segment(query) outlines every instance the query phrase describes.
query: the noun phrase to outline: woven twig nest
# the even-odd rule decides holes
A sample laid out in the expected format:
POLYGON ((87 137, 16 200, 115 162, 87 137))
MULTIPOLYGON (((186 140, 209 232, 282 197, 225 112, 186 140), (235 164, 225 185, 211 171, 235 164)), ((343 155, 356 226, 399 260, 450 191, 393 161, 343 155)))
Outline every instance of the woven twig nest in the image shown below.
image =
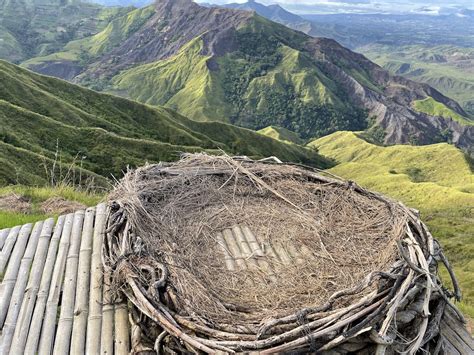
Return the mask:
MULTIPOLYGON (((177 163, 152 165, 129 172, 119 184, 112 195, 104 251, 105 276, 118 297, 128 297, 133 321, 132 344, 136 352, 146 349, 175 351, 234 352, 260 351, 264 353, 299 351, 373 352, 388 349, 413 353, 420 349, 432 350, 436 343, 440 318, 451 294, 443 288, 437 274, 437 261, 442 260, 450 270, 440 248, 414 210, 346 181, 304 167, 198 154, 184 156, 177 163)), ((457 298, 459 294, 456 282, 452 276, 457 298)))

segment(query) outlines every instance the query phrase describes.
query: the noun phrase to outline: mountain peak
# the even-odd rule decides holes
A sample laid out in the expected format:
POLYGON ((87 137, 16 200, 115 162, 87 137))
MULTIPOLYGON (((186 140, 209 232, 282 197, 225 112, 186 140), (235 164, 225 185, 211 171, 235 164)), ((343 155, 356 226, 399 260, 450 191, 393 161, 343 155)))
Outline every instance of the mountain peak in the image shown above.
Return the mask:
MULTIPOLYGON (((103 35, 110 44, 92 53, 95 57, 83 67, 73 81, 93 86, 97 83, 108 90, 154 105, 166 105, 195 120, 223 121, 253 129, 260 129, 271 125, 283 127, 298 134, 305 139, 319 136, 339 130, 366 130, 369 123, 368 116, 376 117, 375 124, 384 130, 377 138, 384 143, 409 143, 428 144, 450 138, 443 132, 451 132, 452 142, 465 149, 472 144, 474 126, 467 127, 455 121, 419 112, 411 105, 429 97, 462 116, 463 112, 459 106, 431 88, 390 74, 361 55, 343 47, 333 40, 312 37, 264 19, 252 12, 220 7, 203 7, 189 0, 160 0, 155 3, 155 11, 150 7, 136 10, 135 23, 130 24, 130 16, 118 19, 112 28, 106 29, 103 34, 84 40, 84 48, 97 48, 96 40, 103 35), (123 33, 123 28, 133 29, 123 33)), ((57 65, 57 61, 51 61, 38 68, 37 61, 31 69, 46 72, 47 66, 57 65)), ((255 3, 255 7, 271 12, 271 8, 255 3)), ((284 12, 273 15, 283 23, 284 12)))
POLYGON ((169 7, 179 8, 200 7, 198 4, 191 0, 155 0, 155 6, 158 7, 171 6, 169 7))

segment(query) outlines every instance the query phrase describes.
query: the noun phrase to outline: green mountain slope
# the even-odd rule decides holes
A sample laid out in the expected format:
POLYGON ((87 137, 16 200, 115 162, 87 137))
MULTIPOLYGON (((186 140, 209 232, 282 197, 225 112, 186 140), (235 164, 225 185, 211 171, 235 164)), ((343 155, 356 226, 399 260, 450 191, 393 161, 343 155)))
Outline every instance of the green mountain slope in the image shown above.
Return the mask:
POLYGON ((330 163, 314 150, 294 145, 289 145, 248 130, 217 122, 203 123, 192 121, 168 109, 147 106, 114 96, 94 92, 54 78, 42 76, 0 60, 0 162, 0 183, 41 184, 47 178, 44 166, 51 167, 56 159, 65 170, 75 161, 83 167, 85 175, 95 176, 99 181, 106 182, 97 175, 108 177, 112 175, 119 176, 128 165, 135 166, 150 162, 176 159, 180 152, 206 151, 211 152, 225 151, 229 153, 259 157, 277 155, 283 160, 304 162, 325 167, 330 163))
POLYGON ((372 60, 392 72, 420 82, 426 83, 432 86, 444 94, 458 101, 467 113, 474 115, 474 48, 459 47, 452 45, 433 46, 423 45, 397 46, 385 45, 370 45, 356 49, 367 56, 372 60))
POLYGON ((464 295, 463 310, 474 318, 474 281, 471 276, 474 264, 474 175, 465 156, 460 150, 445 143, 419 147, 400 145, 386 147, 378 146, 368 143, 352 132, 338 132, 314 141, 308 145, 318 148, 321 153, 336 160, 340 164, 329 170, 337 175, 354 180, 363 186, 381 192, 420 210, 424 221, 426 221, 434 235, 439 238, 447 252, 450 260, 454 265, 456 273, 460 279, 464 295))
POLYGON ((413 102, 431 97, 468 121, 470 119, 458 104, 427 85, 422 85, 390 74, 364 57, 341 46, 335 41, 323 38, 315 38, 270 21, 251 12, 222 8, 206 8, 187 0, 158 0, 152 5, 116 18, 102 31, 96 35, 68 43, 62 50, 45 57, 35 57, 23 64, 38 72, 51 74, 56 71, 56 61, 79 68, 79 74, 69 79, 91 88, 134 99, 147 104, 169 107, 195 120, 225 122, 256 130, 273 125, 289 129, 304 139, 318 137, 340 130, 363 130, 374 124, 383 130, 382 140, 387 144, 406 143, 429 144, 448 140, 468 151, 472 150, 473 128, 444 117, 419 112, 412 107, 413 102))
MULTIPOLYGON (((92 57, 100 55, 115 47, 128 36, 134 32, 154 13, 152 7, 135 9, 126 8, 98 9, 101 11, 97 16, 104 17, 103 12, 111 12, 106 20, 100 22, 101 26, 95 30, 93 36, 79 39, 72 39, 71 41, 64 43, 60 51, 55 51, 51 53, 43 53, 47 55, 34 56, 23 62, 22 65, 31 69, 44 72, 43 63, 56 63, 66 67, 76 68, 78 70, 70 77, 65 77, 59 69, 54 67, 46 70, 53 76, 71 79, 79 73, 82 69, 82 65, 92 57), (119 12, 122 16, 118 16, 119 12)), ((80 8, 86 5, 80 4, 80 8)))
MULTIPOLYGON (((5 59, 12 62, 18 63, 33 57, 44 56, 59 50, 70 41, 90 36, 103 30, 115 17, 128 13, 133 8, 106 8, 96 4, 84 2, 51 0, 32 0, 28 1, 16 0, 1 0, 0 5, 0 59, 5 59)), ((69 74, 73 76, 77 74, 77 70, 69 74)), ((62 76, 66 74, 63 68, 62 76)))
POLYGON ((262 129, 258 131, 257 132, 261 134, 281 141, 289 143, 300 144, 304 144, 304 141, 295 133, 291 131, 281 127, 275 126, 269 126, 267 127, 262 129))
POLYGON ((470 120, 465 117, 460 115, 449 108, 445 105, 435 100, 431 97, 421 100, 415 100, 413 103, 413 108, 418 111, 431 115, 438 116, 445 118, 451 119, 458 122, 462 123, 464 125, 473 125, 474 121, 470 120))

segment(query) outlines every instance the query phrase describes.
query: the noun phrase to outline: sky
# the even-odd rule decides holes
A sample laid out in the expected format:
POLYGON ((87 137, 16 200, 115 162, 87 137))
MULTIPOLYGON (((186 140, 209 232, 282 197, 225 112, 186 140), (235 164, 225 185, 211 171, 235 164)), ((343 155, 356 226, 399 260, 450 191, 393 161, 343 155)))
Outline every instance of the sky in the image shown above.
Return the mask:
MULTIPOLYGON (((335 13, 340 12, 363 13, 372 13, 376 12, 389 13, 423 13, 435 15, 442 13, 453 11, 460 8, 465 8, 474 9, 474 0, 457 0, 453 1, 443 0, 255 0, 266 5, 278 3, 283 7, 292 12, 301 14, 320 13, 335 13)), ((204 2, 218 4, 222 4, 239 2, 239 4, 248 0, 196 0, 196 2, 204 2)))

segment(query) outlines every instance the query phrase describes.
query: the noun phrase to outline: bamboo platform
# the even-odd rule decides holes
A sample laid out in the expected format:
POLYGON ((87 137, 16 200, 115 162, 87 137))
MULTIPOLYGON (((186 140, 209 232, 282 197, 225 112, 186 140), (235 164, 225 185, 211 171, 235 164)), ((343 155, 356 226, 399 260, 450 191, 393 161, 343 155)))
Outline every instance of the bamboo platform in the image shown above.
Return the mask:
MULTIPOLYGON (((52 219, 0 231, 0 354, 132 354, 131 326, 127 304, 111 304, 108 289, 102 271, 101 251, 106 215, 106 204, 101 204, 96 207, 59 217, 56 221, 52 219)), ((298 263, 308 256, 306 250, 295 250, 290 244, 270 247, 262 245, 246 226, 236 226, 217 234, 217 239, 229 270, 237 268, 257 268, 264 271, 270 279, 278 276, 278 264, 298 263), (277 262, 270 266, 259 258, 264 254, 271 254, 277 262)), ((441 338, 440 354, 474 354, 474 340, 452 310, 447 306, 440 325, 441 338)))
POLYGON ((128 313, 126 304, 108 304, 109 295, 103 281, 101 251, 106 215, 106 204, 101 204, 96 207, 59 217, 56 221, 52 219, 0 231, 0 277, 3 277, 0 286, 0 354, 128 354, 130 350, 128 313))

